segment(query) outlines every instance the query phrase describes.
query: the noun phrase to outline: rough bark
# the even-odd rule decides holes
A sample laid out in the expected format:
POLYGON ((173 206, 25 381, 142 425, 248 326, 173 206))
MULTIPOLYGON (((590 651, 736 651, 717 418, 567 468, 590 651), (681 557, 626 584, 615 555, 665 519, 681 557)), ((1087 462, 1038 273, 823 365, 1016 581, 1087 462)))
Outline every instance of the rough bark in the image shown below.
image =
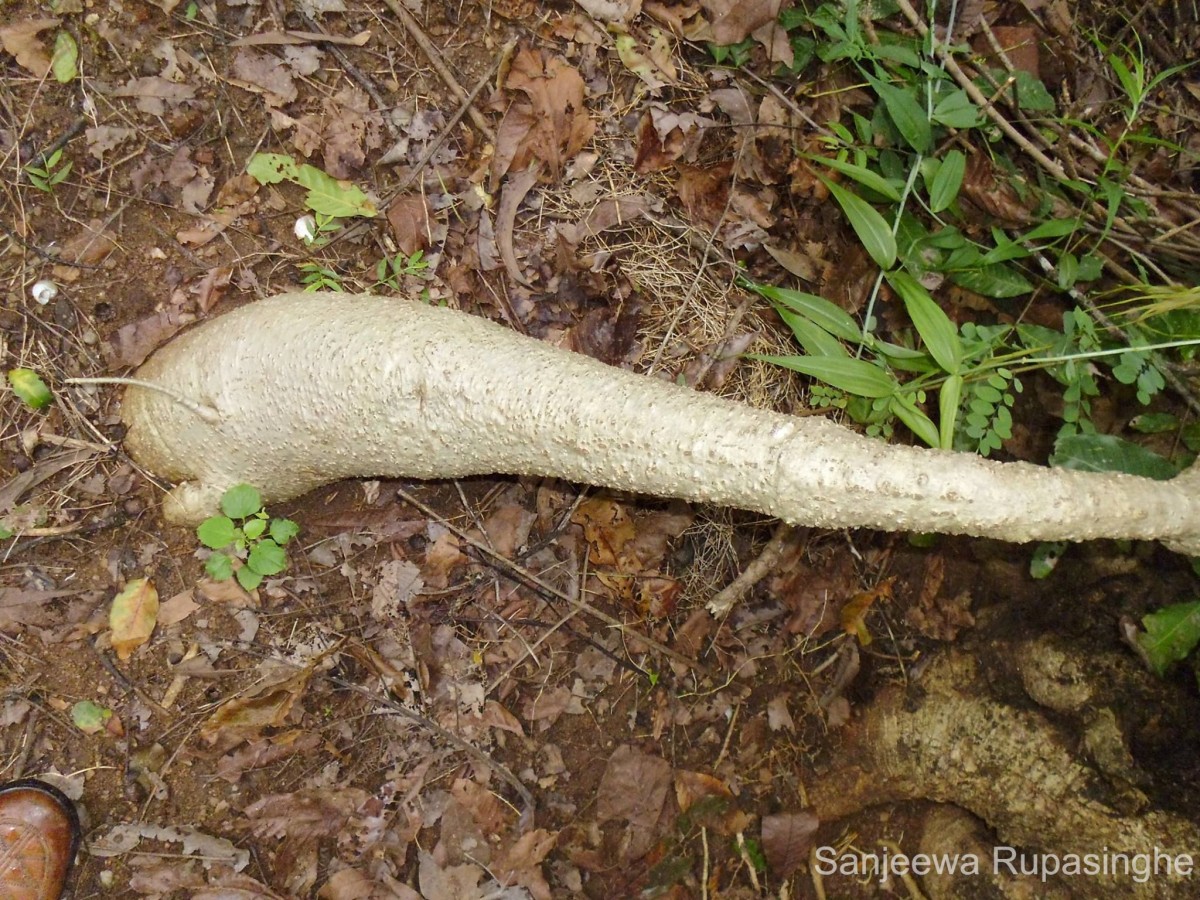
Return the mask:
MULTIPOLYGON (((957 805, 985 821, 1005 845, 1057 857, 1100 853, 1195 855, 1200 839, 1197 824, 1171 812, 1149 807, 1146 796, 1126 780, 1131 770, 1105 771, 1087 734, 1055 722, 1030 705, 1019 706, 996 697, 977 661, 979 649, 949 649, 931 665, 912 692, 887 687, 848 729, 834 750, 839 767, 816 778, 806 791, 812 810, 824 821, 836 820, 876 804, 920 799, 957 805)), ((1087 875, 1066 880, 1080 890, 1071 896, 1125 896, 1143 898, 1180 898, 1194 896, 1194 878, 1157 875, 1140 885, 1128 876, 1087 875)), ((1033 642, 1008 647, 1016 668, 1046 667, 1044 646, 1033 642)), ((1080 704, 1079 711, 1092 708, 1095 693, 1108 686, 1073 683, 1074 698, 1054 689, 1056 706, 1080 704)), ((1032 695, 1041 693, 1047 680, 1037 673, 1025 682, 1032 695)), ((1076 660, 1066 667, 1072 673, 1096 667, 1089 660, 1076 660)))
POLYGON ((148 469, 180 483, 164 504, 170 520, 193 523, 214 511, 222 491, 238 481, 252 483, 272 502, 291 498, 328 482, 355 476, 445 478, 494 473, 552 476, 599 486, 755 510, 797 525, 961 533, 1009 540, 1161 539, 1182 550, 1200 553, 1200 475, 1191 472, 1169 482, 987 461, 976 456, 883 444, 821 419, 781 416, 627 372, 513 333, 479 318, 406 300, 335 294, 288 294, 255 303, 202 325, 158 351, 136 376, 203 406, 206 416, 160 391, 129 387, 123 407, 128 452, 148 469))

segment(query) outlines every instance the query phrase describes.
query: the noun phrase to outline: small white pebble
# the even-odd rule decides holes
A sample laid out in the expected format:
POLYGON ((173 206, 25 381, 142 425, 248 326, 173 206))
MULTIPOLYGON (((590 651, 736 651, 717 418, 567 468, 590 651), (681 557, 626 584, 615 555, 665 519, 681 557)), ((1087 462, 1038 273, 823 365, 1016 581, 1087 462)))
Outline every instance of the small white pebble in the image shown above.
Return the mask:
POLYGON ((36 282, 31 289, 31 294, 34 300, 40 305, 46 305, 57 297, 58 293, 58 287, 52 280, 44 279, 36 282))
POLYGON ((294 227, 294 231, 297 237, 306 243, 312 242, 317 234, 317 227, 315 219, 312 215, 306 215, 298 218, 295 223, 294 227))

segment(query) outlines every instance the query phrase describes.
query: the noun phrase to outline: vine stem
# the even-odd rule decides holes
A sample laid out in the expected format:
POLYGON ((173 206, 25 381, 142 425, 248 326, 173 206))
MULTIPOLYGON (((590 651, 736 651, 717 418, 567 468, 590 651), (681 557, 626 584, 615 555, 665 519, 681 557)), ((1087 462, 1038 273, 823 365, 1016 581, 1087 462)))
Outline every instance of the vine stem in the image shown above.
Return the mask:
POLYGON ((63 380, 68 384, 110 384, 132 386, 162 393, 192 412, 208 424, 217 425, 221 422, 220 413, 214 408, 194 401, 180 394, 175 391, 152 382, 134 378, 122 377, 77 377, 63 380))

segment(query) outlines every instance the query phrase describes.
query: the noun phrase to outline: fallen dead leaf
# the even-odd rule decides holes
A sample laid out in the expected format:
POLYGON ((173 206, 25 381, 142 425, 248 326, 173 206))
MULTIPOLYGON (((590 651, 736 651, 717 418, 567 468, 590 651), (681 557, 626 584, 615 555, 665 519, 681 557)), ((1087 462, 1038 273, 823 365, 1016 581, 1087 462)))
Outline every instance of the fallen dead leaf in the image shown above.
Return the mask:
POLYGON ((242 694, 224 703, 206 720, 201 729, 201 736, 209 743, 230 747, 268 727, 280 727, 285 724, 293 708, 306 691, 313 670, 309 667, 298 670, 281 666, 275 671, 266 673, 263 681, 242 694))
POLYGON ((533 158, 547 164, 550 180, 557 184, 566 162, 583 148, 595 130, 585 104, 585 84, 577 69, 560 56, 551 57, 532 49, 523 49, 514 58, 505 86, 507 90, 521 92, 528 99, 511 103, 497 131, 496 151, 492 163, 492 192, 498 188, 500 179, 510 170, 525 170, 533 158))
POLYGON ((0 43, 6 52, 14 56, 18 64, 38 78, 45 76, 50 69, 51 61, 38 34, 58 25, 58 20, 53 18, 29 20, 0 28, 0 43))
POLYGON ((122 326, 112 340, 104 345, 105 358, 110 368, 136 368, 159 346, 196 318, 193 314, 184 312, 173 306, 122 326))
POLYGON ((158 616, 158 624, 165 628, 184 620, 200 607, 194 597, 194 592, 191 588, 178 593, 160 604, 158 616))
POLYGON ((802 811, 763 816, 761 838, 763 851, 773 875, 780 879, 786 879, 807 861, 820 821, 813 812, 802 811))
POLYGON ((157 623, 159 608, 159 597, 154 585, 146 579, 133 579, 114 599, 110 611, 109 620, 112 647, 121 661, 126 661, 136 649, 147 642, 157 623))
POLYGON ((431 213, 426 197, 423 193, 409 192, 400 195, 387 207, 386 216, 399 250, 407 256, 429 247, 429 225, 431 213))

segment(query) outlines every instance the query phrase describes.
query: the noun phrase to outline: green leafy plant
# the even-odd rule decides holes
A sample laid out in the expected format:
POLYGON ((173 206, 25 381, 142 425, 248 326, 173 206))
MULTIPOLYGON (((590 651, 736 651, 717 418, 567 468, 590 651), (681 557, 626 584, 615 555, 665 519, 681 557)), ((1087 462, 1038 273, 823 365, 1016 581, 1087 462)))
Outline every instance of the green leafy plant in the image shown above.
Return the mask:
POLYGON ((316 262, 310 262, 299 265, 298 268, 301 273, 301 283, 305 285, 304 290, 310 292, 326 290, 333 291, 341 291, 343 288, 341 276, 335 271, 316 262))
POLYGON ((63 149, 58 149, 45 158, 40 165, 30 164, 24 167, 23 171, 30 182, 36 189, 48 193, 52 193, 54 188, 69 176, 73 168, 73 162, 67 161, 61 165, 63 158, 63 149))
POLYGON ((359 187, 334 178, 322 170, 309 164, 299 164, 289 156, 281 154, 257 153, 249 162, 246 168, 247 173, 263 184, 273 184, 288 181, 306 188, 305 205, 316 214, 326 216, 331 219, 357 217, 373 218, 377 213, 375 205, 359 187))
POLYGON ((429 273, 429 262, 425 259, 423 250, 417 250, 413 254, 406 256, 402 253, 390 258, 385 257, 380 259, 376 267, 376 287, 388 287, 397 291, 401 289, 400 281, 406 277, 427 277, 429 273))
POLYGON ((290 519, 270 517, 264 508, 258 490, 247 484, 239 484, 227 490, 221 497, 222 514, 208 518, 197 527, 196 534, 202 544, 214 551, 208 558, 205 567, 206 573, 217 581, 235 577, 244 589, 253 590, 267 577, 284 571, 289 566, 285 545, 299 533, 299 526, 290 519))

